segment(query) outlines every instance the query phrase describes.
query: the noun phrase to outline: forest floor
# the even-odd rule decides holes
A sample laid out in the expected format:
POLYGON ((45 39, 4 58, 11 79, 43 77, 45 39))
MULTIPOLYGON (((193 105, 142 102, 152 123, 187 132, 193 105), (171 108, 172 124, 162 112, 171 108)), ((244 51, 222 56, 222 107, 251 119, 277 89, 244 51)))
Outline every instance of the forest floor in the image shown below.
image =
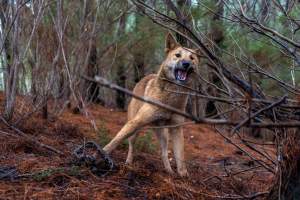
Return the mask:
MULTIPOLYGON (((111 156, 116 163, 118 168, 102 177, 92 173, 87 166, 77 166, 72 155, 73 150, 85 141, 92 140, 104 146, 119 130, 126 121, 126 112, 117 111, 97 105, 89 105, 88 109, 90 117, 94 119, 99 131, 95 131, 89 118, 82 114, 75 114, 70 110, 66 109, 58 118, 45 120, 37 112, 16 127, 44 144, 50 145, 63 152, 63 157, 29 142, 20 137, 14 137, 10 134, 18 134, 2 123, 0 123, 0 167, 15 167, 23 177, 10 180, 0 180, 0 199, 190 199, 246 199, 258 195, 257 199, 261 198, 260 193, 266 192, 271 185, 274 175, 260 166, 241 151, 227 141, 210 126, 193 124, 184 126, 186 160, 190 178, 181 178, 177 176, 170 176, 164 171, 156 138, 150 133, 154 131, 147 131, 138 139, 134 164, 132 168, 124 165, 127 153, 127 147, 126 142, 113 152, 111 156)), ((273 146, 263 146, 265 152, 274 155, 273 146)), ((171 167, 176 168, 173 156, 170 150, 171 167)), ((260 156, 248 149, 256 158, 260 156)), ((238 144, 243 147, 238 140, 231 138, 238 144)), ((254 141, 261 142, 259 139, 249 138, 254 141)))

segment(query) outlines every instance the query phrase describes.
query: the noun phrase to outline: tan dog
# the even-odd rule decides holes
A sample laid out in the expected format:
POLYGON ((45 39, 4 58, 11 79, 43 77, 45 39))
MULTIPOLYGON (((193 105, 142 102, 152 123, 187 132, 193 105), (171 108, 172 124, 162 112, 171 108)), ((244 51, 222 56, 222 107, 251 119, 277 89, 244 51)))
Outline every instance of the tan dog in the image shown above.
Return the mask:
MULTIPOLYGON (((147 97, 184 111, 186 107, 188 98, 187 94, 188 90, 182 87, 164 80, 167 79, 183 85, 191 86, 192 82, 192 73, 198 65, 199 61, 195 50, 189 49, 182 47, 178 44, 170 33, 166 36, 166 58, 160 67, 158 74, 152 74, 145 77, 136 85, 133 92, 138 95, 147 97)), ((130 103, 128 109, 128 121, 125 125, 113 139, 110 143, 105 146, 104 149, 108 154, 112 151, 124 140, 129 137, 129 150, 126 163, 132 164, 133 158, 133 145, 137 135, 136 131, 144 126, 151 124, 157 126, 178 124, 184 122, 184 117, 178 115, 164 109, 138 100, 133 98, 130 103)), ((186 176, 188 175, 184 159, 184 139, 182 127, 177 127, 173 128, 165 128, 159 129, 156 134, 160 142, 163 164, 168 173, 173 173, 168 157, 168 136, 170 136, 173 142, 173 149, 177 166, 177 170, 180 176, 186 176)))

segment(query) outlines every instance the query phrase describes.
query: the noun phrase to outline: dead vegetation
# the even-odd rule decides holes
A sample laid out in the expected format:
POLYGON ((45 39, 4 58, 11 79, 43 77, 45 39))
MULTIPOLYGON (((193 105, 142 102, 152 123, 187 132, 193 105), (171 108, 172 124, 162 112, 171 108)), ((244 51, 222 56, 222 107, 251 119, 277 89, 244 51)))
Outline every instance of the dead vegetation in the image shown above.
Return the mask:
MULTIPOLYGON (((48 151, 18 137, 13 137, 0 133, 1 140, 5 140, 5 143, 1 143, 0 166, 14 166, 19 176, 6 178, 0 182, 0 199, 7 199, 216 199, 220 198, 231 199, 251 199, 251 195, 263 196, 264 192, 268 190, 273 179, 273 175, 258 165, 238 149, 231 145, 215 131, 213 127, 202 125, 187 125, 185 128, 187 163, 190 173, 190 178, 184 179, 169 176, 163 169, 159 154, 156 145, 156 140, 151 138, 151 132, 145 132, 138 143, 138 150, 133 169, 123 165, 127 152, 126 143, 118 149, 112 156, 118 167, 105 176, 97 175, 88 167, 76 164, 72 153, 83 141, 94 140, 108 141, 122 126, 126 119, 126 113, 108 109, 98 105, 91 105, 88 109, 96 119, 96 123, 100 128, 97 134, 93 131, 87 118, 81 115, 73 114, 71 110, 64 111, 60 117, 51 122, 40 118, 41 113, 36 113, 18 128, 27 134, 34 136, 36 140, 52 146, 62 152, 63 156, 48 151), (145 142, 149 139, 153 140, 150 144, 145 142)), ((274 156, 274 147, 265 145, 265 151, 274 156)), ((14 132, 1 123, 1 130, 8 133, 14 132)), ((170 155, 172 165, 176 165, 170 155)))
MULTIPOLYGON (((263 199, 291 199, 299 197, 299 132, 295 129, 300 127, 299 85, 300 47, 299 22, 300 2, 295 0, 281 1, 277 0, 245 0, 241 1, 209 0, 83 0, 79 1, 63 0, 0 0, 0 88, 2 92, 0 96, 0 180, 0 199, 263 199), (169 176, 163 171, 152 132, 144 130, 137 144, 138 154, 134 168, 124 166, 127 145, 125 141, 110 158, 118 166, 105 173, 106 165, 93 158, 103 155, 95 147, 82 153, 82 159, 73 157, 75 149, 93 140, 102 147, 118 132, 126 120, 126 113, 115 109, 125 110, 133 87, 143 76, 155 72, 164 55, 163 37, 170 30, 183 46, 201 50, 200 56, 201 64, 195 74, 197 80, 188 93, 190 100, 187 112, 179 112, 176 108, 168 107, 169 111, 179 114, 190 120, 185 126, 187 162, 191 175, 189 179, 169 176)), ((136 97, 149 103, 166 106, 142 97, 136 97)))

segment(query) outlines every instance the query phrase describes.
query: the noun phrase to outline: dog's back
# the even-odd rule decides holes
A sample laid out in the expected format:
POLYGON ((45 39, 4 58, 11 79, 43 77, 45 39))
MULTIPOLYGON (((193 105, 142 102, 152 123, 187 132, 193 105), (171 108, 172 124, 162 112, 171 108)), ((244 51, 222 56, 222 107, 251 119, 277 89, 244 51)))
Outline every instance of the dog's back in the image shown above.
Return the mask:
MULTIPOLYGON (((150 81, 155 79, 157 75, 155 74, 152 74, 148 75, 139 81, 134 88, 133 93, 139 96, 145 96, 145 91, 150 81)), ((128 120, 131 120, 136 114, 143 104, 144 102, 141 101, 134 98, 132 98, 128 106, 128 120)))

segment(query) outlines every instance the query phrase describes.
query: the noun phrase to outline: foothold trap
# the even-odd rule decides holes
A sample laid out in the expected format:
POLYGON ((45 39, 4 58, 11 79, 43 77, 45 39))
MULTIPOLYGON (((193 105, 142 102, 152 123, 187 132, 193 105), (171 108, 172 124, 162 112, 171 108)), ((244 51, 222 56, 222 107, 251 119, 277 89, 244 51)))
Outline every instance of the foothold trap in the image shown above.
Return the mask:
POLYGON ((96 143, 92 141, 88 141, 74 150, 74 156, 77 158, 76 163, 79 165, 84 165, 88 167, 89 167, 92 172, 93 173, 99 176, 104 176, 115 169, 116 169, 116 164, 115 166, 114 162, 106 152, 96 143))

